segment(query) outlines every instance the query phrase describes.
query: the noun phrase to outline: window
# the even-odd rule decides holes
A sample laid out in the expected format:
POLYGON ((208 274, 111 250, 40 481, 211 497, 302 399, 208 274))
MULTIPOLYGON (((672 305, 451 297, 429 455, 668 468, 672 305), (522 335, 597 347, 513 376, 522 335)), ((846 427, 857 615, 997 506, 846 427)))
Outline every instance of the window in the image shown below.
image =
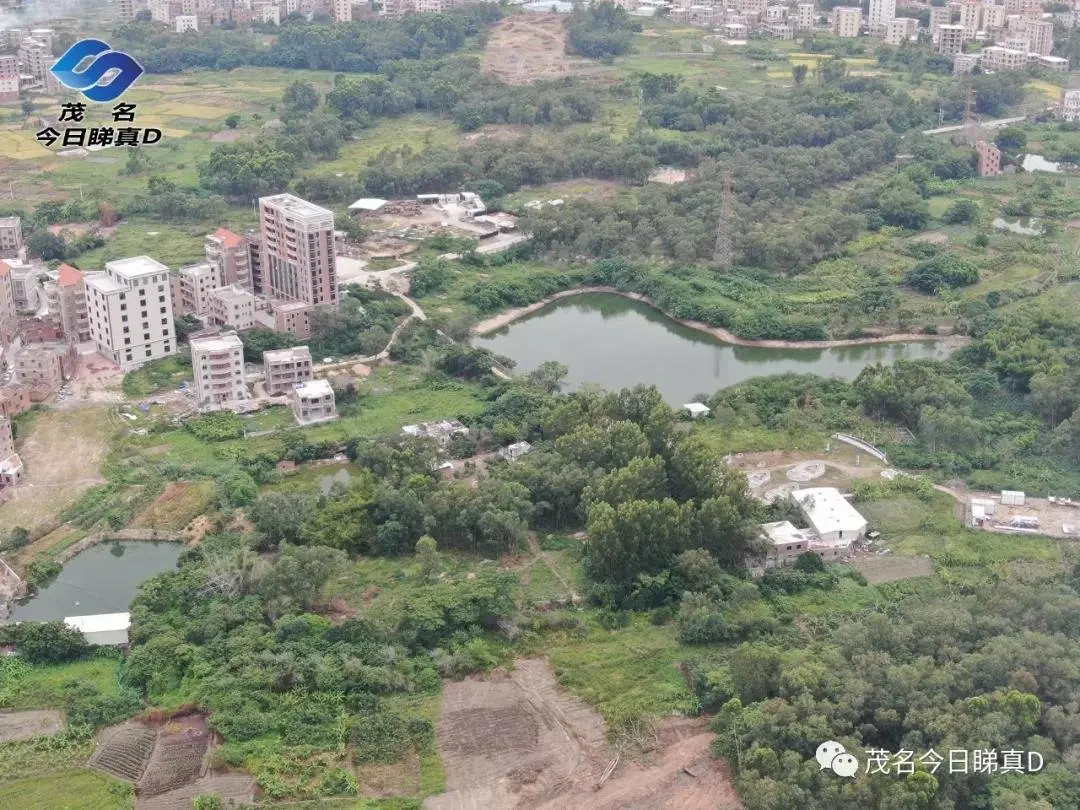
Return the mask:
POLYGON ((162 318, 161 320, 161 324, 164 325, 165 325, 168 323, 168 319, 166 318, 162 318))
POLYGON ((123 332, 126 334, 129 333, 130 329, 128 326, 124 326, 123 328, 123 332))
POLYGON ((163 314, 163 316, 166 312, 166 307, 161 307, 160 310, 160 314, 163 314))
POLYGON ((146 341, 150 340, 150 335, 148 332, 143 334, 143 338, 145 342, 146 341))
POLYGON ((122 322, 126 322, 125 323, 128 321, 128 317, 127 315, 123 315, 122 318, 122 322))
POLYGON ((122 303, 120 306, 120 310, 123 311, 124 311, 128 308, 127 307, 126 303, 122 303))
POLYGON ((158 301, 159 299, 159 303, 164 303, 165 301, 165 297, 164 295, 160 295, 158 301))
POLYGON ((151 357, 152 355, 152 350, 148 347, 145 352, 145 356, 147 357, 151 357))
POLYGON ((125 345, 130 345, 131 343, 131 338, 129 337, 127 337, 124 339, 125 345))

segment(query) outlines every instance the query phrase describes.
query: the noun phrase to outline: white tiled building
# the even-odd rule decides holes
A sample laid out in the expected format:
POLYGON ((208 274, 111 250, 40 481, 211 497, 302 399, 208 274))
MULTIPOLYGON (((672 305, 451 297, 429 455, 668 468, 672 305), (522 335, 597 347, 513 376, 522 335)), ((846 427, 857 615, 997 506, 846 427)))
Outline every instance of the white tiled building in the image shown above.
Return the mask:
POLYGON ((256 300, 253 294, 240 285, 233 285, 213 290, 209 295, 209 319, 215 325, 228 327, 237 330, 245 330, 255 327, 255 310, 256 300))
POLYGON ((179 273, 181 301, 183 312, 177 314, 202 316, 208 313, 210 305, 210 293, 219 288, 219 281, 217 269, 208 263, 203 263, 180 268, 179 273))
POLYGON ((853 7, 837 6, 833 11, 833 30, 838 37, 847 38, 854 38, 859 36, 861 21, 861 7, 853 7))
POLYGON ((1064 90, 1060 113, 1060 117, 1064 120, 1072 122, 1076 121, 1080 121, 1080 89, 1064 90))
POLYGON ((174 354, 176 346, 168 268, 147 255, 106 262, 104 272, 85 275, 87 314, 91 339, 96 343, 101 354, 127 370, 150 360, 174 354))
POLYGON ((308 424, 336 419, 337 415, 334 393, 330 383, 323 378, 295 384, 290 394, 290 402, 295 417, 300 424, 308 424))
POLYGON ((285 349, 267 351, 263 353, 265 388, 267 394, 271 396, 291 390, 296 383, 312 380, 312 359, 308 346, 298 346, 285 349))
POLYGON ((243 345, 239 337, 233 333, 219 336, 192 339, 190 343, 196 395, 200 410, 239 409, 249 398, 246 383, 243 356, 243 345))

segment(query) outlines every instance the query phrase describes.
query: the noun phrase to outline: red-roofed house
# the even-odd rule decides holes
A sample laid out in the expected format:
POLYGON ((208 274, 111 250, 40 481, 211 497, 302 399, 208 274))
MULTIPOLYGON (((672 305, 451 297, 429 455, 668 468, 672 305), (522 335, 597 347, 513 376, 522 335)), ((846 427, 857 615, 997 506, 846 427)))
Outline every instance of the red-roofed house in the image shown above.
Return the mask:
POLYGON ((225 228, 220 228, 212 234, 207 235, 204 242, 204 247, 207 263, 216 268, 220 286, 226 287, 239 284, 251 291, 252 287, 247 242, 243 237, 225 228))

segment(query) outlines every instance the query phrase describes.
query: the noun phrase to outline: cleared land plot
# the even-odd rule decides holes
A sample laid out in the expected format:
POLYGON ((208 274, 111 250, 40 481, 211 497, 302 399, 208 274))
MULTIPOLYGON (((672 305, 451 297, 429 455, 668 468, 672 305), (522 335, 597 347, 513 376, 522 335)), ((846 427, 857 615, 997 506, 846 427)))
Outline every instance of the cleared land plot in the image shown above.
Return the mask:
POLYGON ((203 718, 199 715, 170 720, 158 735, 157 741, 143 775, 138 784, 139 796, 155 796, 169 792, 189 784, 199 777, 203 769, 203 759, 210 744, 210 733, 203 718))
POLYGON ((208 775, 184 786, 156 796, 139 796, 135 810, 190 810, 196 796, 214 794, 220 798, 224 807, 254 804, 255 792, 255 780, 247 774, 208 775))
POLYGON ((710 757, 709 747, 712 737, 699 722, 680 720, 668 721, 658 735, 658 748, 649 763, 637 764, 624 757, 609 779, 598 789, 599 782, 616 755, 605 741, 603 721, 590 707, 566 694, 559 686, 549 665, 541 659, 518 660, 512 674, 499 673, 486 680, 472 679, 448 685, 443 696, 443 712, 438 728, 439 744, 447 776, 447 793, 426 800, 425 810, 483 810, 589 808, 593 810, 650 810, 654 808, 681 808, 685 810, 727 810, 739 807, 723 763, 710 757))
POLYGON ((11 500, 0 507, 0 524, 25 527, 31 530, 54 523, 61 512, 73 504, 84 491, 105 481, 100 475, 101 464, 108 450, 108 440, 114 428, 107 408, 91 407, 76 411, 46 411, 38 417, 28 437, 16 446, 27 469, 23 481, 14 488, 11 500))
POLYGON ((184 528, 196 517, 205 512, 214 496, 213 483, 208 481, 170 482, 165 489, 131 524, 131 528, 148 528, 178 531, 184 528))
POLYGON ((862 557, 851 560, 849 564, 865 576, 870 585, 924 576, 932 576, 934 571, 931 559, 926 557, 874 556, 872 557, 862 557))
POLYGON ((595 68, 594 64, 567 55, 565 18, 557 14, 526 14, 504 18, 495 26, 489 37, 483 60, 483 72, 495 76, 508 84, 528 84, 539 80, 557 78, 571 74, 580 75, 582 68, 595 68))
POLYGON ((0 742, 8 742, 28 739, 35 736, 52 734, 61 730, 64 724, 62 712, 49 710, 38 711, 0 712, 0 742))

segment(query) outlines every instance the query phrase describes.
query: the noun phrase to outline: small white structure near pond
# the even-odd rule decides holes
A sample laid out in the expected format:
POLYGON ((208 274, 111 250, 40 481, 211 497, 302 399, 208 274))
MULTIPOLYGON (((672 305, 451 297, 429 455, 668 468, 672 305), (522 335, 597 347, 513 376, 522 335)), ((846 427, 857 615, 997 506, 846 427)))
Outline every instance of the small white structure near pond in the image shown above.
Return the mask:
POLYGON ((868 525, 866 519, 852 506, 838 489, 831 487, 817 487, 797 490, 790 494, 821 542, 813 548, 824 556, 840 556, 847 553, 852 544, 864 536, 868 525))
POLYGON ((130 612, 66 617, 63 622, 68 626, 80 631, 88 644, 102 646, 121 646, 129 644, 129 630, 131 625, 130 612))
POLYGON ((682 408, 688 412, 692 418, 696 419, 707 416, 711 413, 711 409, 702 403, 698 402, 683 404, 682 408))

